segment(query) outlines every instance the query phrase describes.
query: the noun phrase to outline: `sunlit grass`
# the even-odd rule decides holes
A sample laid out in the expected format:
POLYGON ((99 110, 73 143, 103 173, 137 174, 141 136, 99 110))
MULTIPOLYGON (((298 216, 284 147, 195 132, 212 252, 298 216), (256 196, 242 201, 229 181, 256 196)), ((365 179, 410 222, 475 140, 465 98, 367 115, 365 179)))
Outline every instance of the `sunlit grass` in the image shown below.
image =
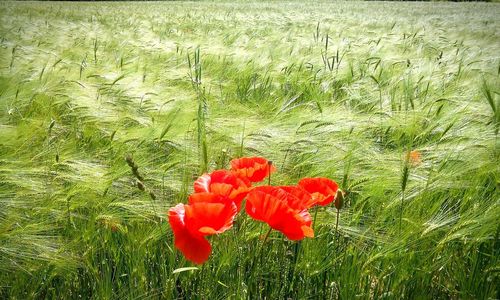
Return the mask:
POLYGON ((179 2, 137 3, 1 3, 0 13, 0 298, 237 298, 297 299, 408 298, 498 298, 500 147, 498 137, 500 118, 500 5, 484 3, 444 3, 322 2, 314 5, 296 2, 248 3, 179 2), (227 168, 230 159, 246 155, 260 155, 272 160, 277 169, 272 184, 294 184, 304 176, 323 176, 335 179, 347 194, 336 231, 337 214, 334 207, 319 208, 314 226, 316 237, 298 243, 285 240, 277 231, 263 244, 266 228, 240 213, 231 231, 211 238, 213 253, 208 262, 197 269, 179 269, 191 266, 173 246, 173 238, 165 214, 170 206, 186 201, 194 180, 205 170, 227 168), (413 164, 406 158, 409 151, 419 151, 422 162, 413 164), (134 161, 142 178, 135 176, 126 158, 134 161))

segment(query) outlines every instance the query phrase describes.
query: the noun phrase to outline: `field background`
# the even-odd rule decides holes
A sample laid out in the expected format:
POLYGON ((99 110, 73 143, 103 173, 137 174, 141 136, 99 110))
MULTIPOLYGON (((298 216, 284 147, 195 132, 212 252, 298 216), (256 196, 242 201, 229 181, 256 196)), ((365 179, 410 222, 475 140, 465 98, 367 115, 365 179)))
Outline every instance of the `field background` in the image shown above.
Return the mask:
POLYGON ((302 299, 396 299, 407 298, 500 299, 499 259, 500 107, 500 4, 466 3, 304 2, 257 3, 171 2, 137 3, 0 3, 0 299, 131 299, 156 298, 221 299, 231 298, 302 299), (226 167, 232 157, 260 155, 272 160, 278 168, 272 184, 294 184, 303 176, 323 176, 335 179, 348 194, 336 231, 336 208, 330 207, 314 210, 316 237, 299 243, 287 241, 276 231, 264 245, 265 227, 240 213, 232 230, 211 238, 213 253, 208 262, 197 269, 179 269, 191 266, 173 246, 173 237, 165 215, 170 206, 186 201, 194 180, 205 171, 226 167), (138 165, 145 191, 139 189, 126 157, 138 165), (408 151, 419 151, 422 161, 411 162, 407 158, 408 151))

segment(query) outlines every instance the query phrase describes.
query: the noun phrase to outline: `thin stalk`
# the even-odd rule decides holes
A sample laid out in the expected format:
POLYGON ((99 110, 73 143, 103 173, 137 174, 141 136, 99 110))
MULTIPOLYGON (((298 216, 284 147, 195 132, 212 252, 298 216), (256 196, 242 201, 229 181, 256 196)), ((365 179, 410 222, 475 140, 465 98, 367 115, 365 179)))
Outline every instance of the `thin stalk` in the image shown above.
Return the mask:
MULTIPOLYGON (((269 229, 266 234, 260 247, 260 248, 257 253, 253 258, 250 270, 251 277, 252 279, 255 278, 255 263, 257 259, 259 259, 259 263, 262 259, 262 254, 264 246, 272 230, 272 229, 270 226, 269 229)), ((249 280, 252 281, 254 280, 249 280)))
POLYGON ((402 229, 402 219, 404 203, 405 197, 405 193, 403 189, 402 194, 400 208, 399 225, 399 229, 400 233, 402 229))
POLYGON ((67 208, 67 223, 68 229, 71 225, 71 213, 70 204, 70 200, 72 197, 73 196, 69 196, 69 198, 68 196, 66 200, 67 208))
POLYGON ((338 227, 340 214, 340 210, 338 208, 336 211, 336 223, 335 230, 338 235, 338 227))
POLYGON ((313 220, 313 230, 317 229, 315 228, 316 226, 316 220, 319 208, 319 206, 316 206, 315 209, 313 220))
POLYGON ((271 185, 271 173, 272 161, 268 161, 268 185, 271 185))
POLYGON ((272 229, 270 226, 269 229, 266 234, 263 240, 263 242, 261 246, 260 252, 262 252, 263 247, 267 240, 272 230, 272 229))
POLYGON ((404 206, 405 195, 405 191, 406 189, 409 176, 409 172, 410 170, 409 166, 410 154, 410 150, 408 150, 406 154, 405 160, 404 162, 402 178, 401 185, 401 190, 402 192, 400 209, 399 224, 399 230, 401 233, 402 225, 402 218, 404 206))

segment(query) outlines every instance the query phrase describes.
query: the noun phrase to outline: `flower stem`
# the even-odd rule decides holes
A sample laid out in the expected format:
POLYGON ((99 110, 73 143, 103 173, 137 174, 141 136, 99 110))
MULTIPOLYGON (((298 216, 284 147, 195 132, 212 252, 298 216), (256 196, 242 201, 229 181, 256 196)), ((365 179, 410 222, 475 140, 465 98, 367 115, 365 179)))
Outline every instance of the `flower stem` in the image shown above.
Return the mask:
POLYGON ((272 161, 268 161, 268 185, 271 185, 271 173, 272 161))
POLYGON ((261 245, 261 250, 259 251, 262 251, 262 249, 268 238, 272 230, 272 229, 270 226, 269 229, 266 234, 263 240, 262 247, 261 245))
POLYGON ((269 229, 266 234, 260 247, 260 248, 254 257, 253 257, 250 270, 251 277, 254 277, 255 275, 255 269, 254 269, 256 261, 258 258, 260 264, 262 260, 262 255, 264 246, 272 230, 272 229, 270 226, 269 229))
POLYGON ((336 224, 336 225, 335 229, 337 234, 338 234, 338 227, 340 214, 340 210, 338 209, 337 209, 336 224))
POLYGON ((319 208, 319 206, 316 206, 315 209, 313 220, 312 226, 314 231, 316 228, 316 220, 319 208))

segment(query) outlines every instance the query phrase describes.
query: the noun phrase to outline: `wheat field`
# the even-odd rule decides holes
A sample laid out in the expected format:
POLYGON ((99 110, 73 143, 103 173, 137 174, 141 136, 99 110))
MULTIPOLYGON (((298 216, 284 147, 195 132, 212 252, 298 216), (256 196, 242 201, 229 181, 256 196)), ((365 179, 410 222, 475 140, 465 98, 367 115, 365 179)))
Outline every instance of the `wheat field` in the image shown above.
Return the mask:
POLYGON ((278 2, 112 2, 96 3, 42 2, 0 2, 0 299, 449 299, 500 299, 500 191, 500 3, 395 2, 278 2), (266 228, 240 212, 231 231, 210 238, 214 252, 204 265, 191 264, 175 249, 166 211, 177 203, 186 202, 198 175, 228 166, 230 159, 244 156, 263 156, 273 161, 277 169, 271 181, 278 185, 294 184, 304 176, 323 176, 335 180, 346 193, 345 206, 338 215, 333 205, 313 210, 315 237, 298 242, 289 241, 276 231, 263 240, 266 228), (139 186, 129 161, 136 165, 143 180, 139 186), (408 153, 418 153, 418 159, 408 161, 408 153))

